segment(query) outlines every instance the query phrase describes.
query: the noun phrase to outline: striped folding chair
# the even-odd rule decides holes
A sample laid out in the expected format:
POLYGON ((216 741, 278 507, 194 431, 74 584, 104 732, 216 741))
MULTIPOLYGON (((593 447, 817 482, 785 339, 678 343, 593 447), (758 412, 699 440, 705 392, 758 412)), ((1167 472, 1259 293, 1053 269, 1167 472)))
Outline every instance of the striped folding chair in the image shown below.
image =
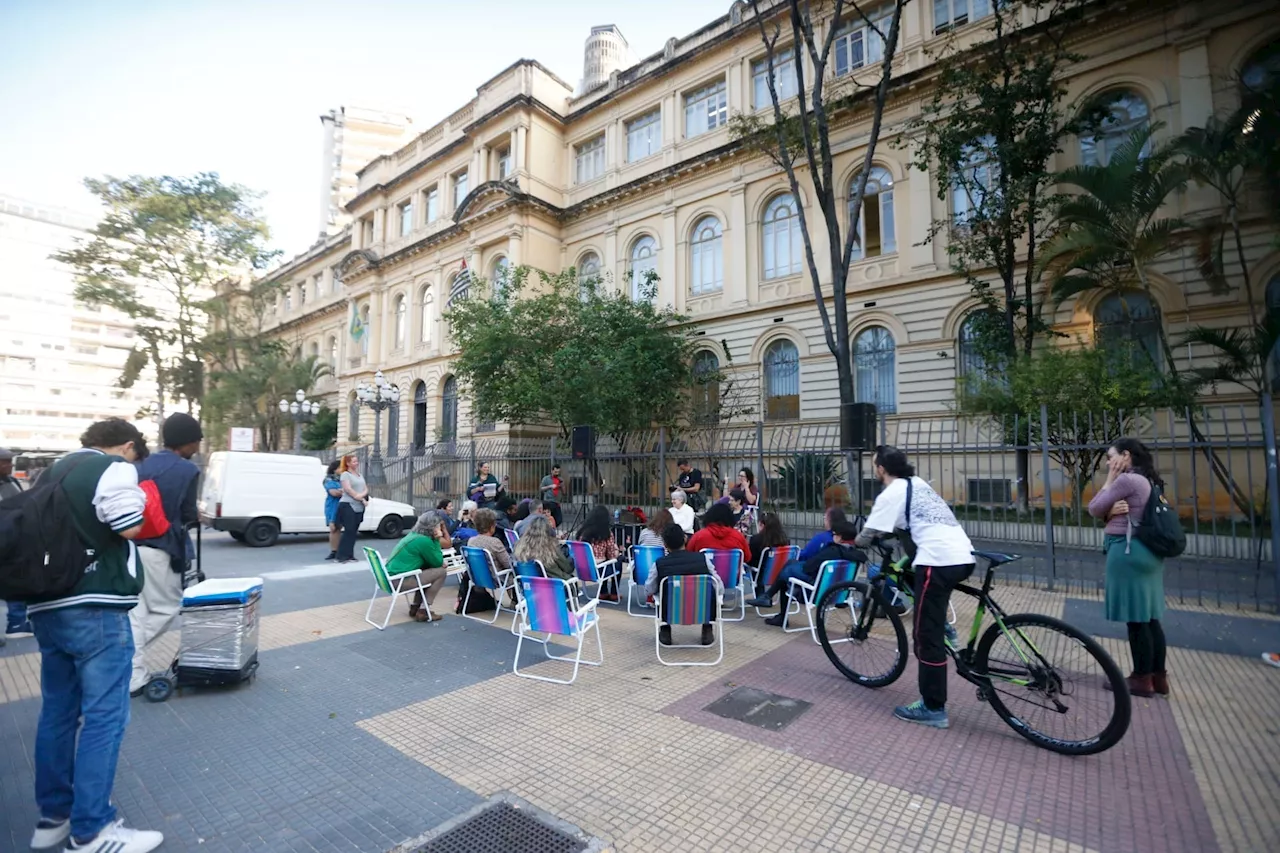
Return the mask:
POLYGON ((604 581, 620 579, 616 560, 609 560, 602 563, 597 562, 590 544, 586 542, 575 540, 568 540, 565 544, 577 577, 585 589, 586 585, 595 584, 596 588, 594 599, 599 600, 604 581))
POLYGON ((733 618, 725 617, 725 621, 743 621, 745 617, 746 586, 748 582, 744 572, 745 558, 741 549, 702 549, 701 551, 707 558, 709 564, 721 581, 727 598, 730 590, 736 590, 738 594, 740 616, 733 618))
MULTIPOLYGON (((801 550, 798 546, 789 545, 765 549, 761 556, 755 578, 755 588, 757 592, 769 589, 776 581, 782 570, 787 564, 797 558, 801 550)), ((755 608, 757 616, 763 616, 759 607, 755 608)))
MULTIPOLYGON (((790 632, 809 631, 814 642, 819 643, 816 631, 816 621, 815 614, 816 606, 831 586, 853 580, 856 574, 858 564, 850 561, 840 560, 829 560, 821 564, 813 585, 800 578, 789 578, 788 593, 791 598, 801 604, 799 609, 789 608, 783 619, 783 631, 790 632), (788 622, 793 613, 798 615, 800 610, 804 611, 808 620, 808 626, 789 627, 788 622)), ((848 591, 839 594, 833 604, 848 604, 848 591)))
POLYGON ((466 561, 460 552, 453 548, 449 548, 442 551, 443 561, 444 566, 449 576, 459 576, 467 573, 467 569, 466 561))
POLYGON ((560 684, 570 684, 576 680, 580 663, 598 667, 603 661, 603 649, 596 609, 599 602, 595 598, 578 607, 570 608, 570 600, 576 600, 571 586, 563 579, 521 575, 517 581, 520 598, 525 605, 517 634, 518 640, 512 673, 520 677, 560 684), (530 632, 545 633, 547 638, 532 638, 542 644, 547 659, 573 662, 573 672, 567 680, 519 672, 519 660, 523 641, 530 632), (576 653, 571 656, 553 655, 547 639, 554 635, 563 636, 576 641, 576 653), (583 659, 584 638, 593 629, 597 635, 598 657, 595 661, 583 659))
MULTIPOLYGON (((710 666, 718 664, 722 660, 724 651, 724 625, 717 625, 718 653, 714 660, 698 661, 668 661, 663 658, 659 632, 663 621, 673 626, 698 626, 719 621, 723 588, 715 574, 673 575, 662 579, 659 585, 658 599, 661 604, 660 618, 655 619, 655 647, 658 660, 665 666, 710 666)), ((685 644, 674 643, 666 648, 705 648, 701 643, 685 644)))
POLYGON ((463 604, 462 613, 465 617, 490 624, 494 624, 500 614, 504 608, 503 601, 506 590, 514 586, 514 574, 509 570, 498 570, 490 553, 483 548, 464 546, 462 550, 470 578, 470 583, 463 604), (486 619, 467 613, 467 605, 473 590, 478 586, 491 590, 496 604, 493 617, 486 619))
POLYGON ((420 593, 422 597, 422 604, 430 617, 430 612, 426 598, 426 588, 421 581, 421 571, 417 570, 389 575, 386 570, 381 555, 371 547, 364 547, 364 554, 375 580, 375 588, 366 611, 365 621, 379 630, 384 630, 393 614, 396 601, 401 597, 407 597, 414 593, 420 593), (380 624, 369 618, 380 592, 389 595, 391 599, 386 616, 380 624))
MULTIPOLYGON (((632 610, 635 589, 638 585, 643 589, 651 575, 656 571, 656 561, 664 555, 665 550, 662 546, 649 545, 645 546, 634 545, 629 548, 631 570, 627 601, 627 609, 628 615, 653 618, 655 612, 646 612, 637 613, 632 610)), ((642 602, 641 607, 652 611, 652 606, 642 602)))
POLYGON ((514 553, 514 548, 519 538, 519 536, 514 529, 502 528, 502 531, 508 551, 514 553))

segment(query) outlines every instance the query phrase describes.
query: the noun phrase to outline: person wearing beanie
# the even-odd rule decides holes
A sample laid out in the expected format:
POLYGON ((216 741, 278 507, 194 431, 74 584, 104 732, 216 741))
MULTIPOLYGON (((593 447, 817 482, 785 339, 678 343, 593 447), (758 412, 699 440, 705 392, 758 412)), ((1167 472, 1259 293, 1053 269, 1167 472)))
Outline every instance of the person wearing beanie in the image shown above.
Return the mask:
POLYGON ((137 464, 139 481, 151 480, 155 482, 170 528, 163 536, 136 542, 145 580, 137 605, 129 614, 134 643, 130 689, 131 696, 139 696, 150 677, 144 664, 146 649, 169 628, 181 607, 184 576, 194 556, 194 549, 187 528, 198 523, 197 500, 200 469, 189 459, 199 451, 203 433, 198 420, 185 413, 175 413, 164 420, 161 432, 164 448, 137 464))

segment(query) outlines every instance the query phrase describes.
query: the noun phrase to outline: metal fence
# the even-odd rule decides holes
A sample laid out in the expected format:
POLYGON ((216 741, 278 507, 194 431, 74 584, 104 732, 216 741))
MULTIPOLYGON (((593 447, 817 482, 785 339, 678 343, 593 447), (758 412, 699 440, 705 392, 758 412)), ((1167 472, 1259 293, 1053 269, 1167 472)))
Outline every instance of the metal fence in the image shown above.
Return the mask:
MULTIPOLYGON (((1089 516, 1086 503, 1105 478, 1105 453, 1110 441, 1124 434, 1138 438, 1150 447, 1189 536, 1186 555, 1167 562, 1166 588, 1173 601, 1271 610, 1276 607, 1278 570, 1269 511, 1266 462, 1275 455, 1275 435, 1261 424, 1271 422, 1255 405, 1205 407, 1193 412, 1097 412, 1004 421, 900 416, 880 421, 880 441, 905 449, 919 474, 945 498, 976 543, 1021 552, 1025 559, 1009 567, 1004 580, 1062 591, 1095 593, 1102 588, 1104 560, 1101 550, 1104 523, 1089 516)), ((444 497, 460 501, 479 464, 487 461, 515 499, 539 497, 539 484, 553 463, 560 462, 567 491, 561 502, 570 523, 587 506, 602 502, 612 510, 635 506, 650 514, 668 503, 668 489, 678 476, 677 461, 685 457, 704 474, 704 490, 713 498, 730 489, 740 468, 750 469, 760 489, 763 509, 778 513, 794 542, 822 529, 824 508, 841 505, 854 517, 866 514, 879 487, 871 472, 870 452, 842 453, 837 422, 809 422, 729 424, 673 435, 661 429, 620 437, 600 437, 592 460, 571 460, 567 442, 553 437, 497 437, 430 445, 417 453, 382 459, 383 483, 373 487, 375 494, 409 503, 422 510, 444 497)))

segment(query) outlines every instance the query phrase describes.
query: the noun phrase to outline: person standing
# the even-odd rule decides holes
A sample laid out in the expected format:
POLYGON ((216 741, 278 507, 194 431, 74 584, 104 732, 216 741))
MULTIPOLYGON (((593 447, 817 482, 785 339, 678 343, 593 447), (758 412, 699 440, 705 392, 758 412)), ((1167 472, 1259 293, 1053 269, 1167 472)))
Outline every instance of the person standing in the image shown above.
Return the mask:
POLYGON ((558 464, 553 464, 549 474, 542 479, 540 486, 543 501, 547 501, 560 502, 563 489, 563 482, 561 478, 561 466, 558 464))
POLYGON ((690 464, 689 460, 681 458, 677 463, 679 474, 676 485, 673 491, 677 489, 684 492, 689 505, 696 511, 702 508, 705 504, 705 497, 703 493, 703 475, 701 471, 690 464))
POLYGON ((145 651, 172 623, 181 608, 184 575, 194 555, 194 549, 187 531, 189 525, 198 524, 197 493, 200 470, 190 460, 199 450, 203 432, 197 420, 186 413, 174 413, 163 422, 161 433, 165 447, 138 463, 138 479, 155 481, 169 529, 162 537, 135 541, 146 579, 137 604, 129 613, 134 645, 130 694, 135 697, 140 695, 148 680, 148 673, 144 665, 145 651))
MULTIPOLYGON (((7 602, 7 614, 6 627, 3 637, 0 637, 0 646, 4 646, 5 640, 27 638, 33 636, 31 625, 28 619, 26 605, 22 602, 7 602)), ((24 491, 22 481, 12 476, 14 454, 8 449, 0 448, 0 501, 16 496, 24 491)))
POLYGON ((365 480, 359 473, 360 464, 357 455, 351 454, 343 457, 338 472, 343 494, 339 500, 339 512, 338 519, 342 530, 337 553, 337 562, 343 563, 355 562, 354 550, 360 527, 369 498, 369 491, 365 480))
POLYGON ((1104 546, 1106 557, 1105 584, 1105 613, 1107 620, 1126 623, 1133 664, 1127 684, 1131 694, 1143 697, 1168 694, 1169 686, 1166 668, 1166 644, 1161 622, 1164 610, 1164 563, 1132 533, 1133 519, 1141 519, 1152 492, 1152 484, 1163 487, 1148 449, 1136 439, 1122 438, 1114 442, 1107 450, 1108 473, 1103 488, 1089 501, 1088 510, 1093 517, 1106 519, 1104 546))
POLYGON ((340 460, 335 460, 328 465, 322 484, 325 494, 325 518, 329 531, 330 554, 324 560, 329 561, 336 560, 341 530, 338 520, 339 505, 343 492, 341 483, 337 471, 340 464, 340 460))
POLYGON ((63 487, 74 529, 67 531, 94 552, 94 561, 69 595, 28 605, 41 655, 41 710, 35 742, 35 792, 40 818, 30 843, 33 848, 55 847, 70 838, 69 850, 97 853, 148 853, 164 841, 162 833, 125 828, 111 800, 120 747, 129 719, 129 683, 134 647, 128 611, 136 605, 145 580, 133 540, 141 529, 146 501, 134 462, 147 458, 148 450, 142 434, 129 422, 115 418, 93 423, 81 437, 82 448, 63 457, 45 474, 63 487))
POLYGON ((884 486, 854 544, 864 548, 877 538, 903 529, 914 544, 913 570, 915 577, 914 639, 921 699, 908 705, 896 707, 893 713, 899 719, 938 728, 949 728, 949 718, 945 708, 947 696, 947 666, 948 606, 952 590, 972 574, 976 565, 971 542, 946 503, 924 479, 917 477, 904 452, 892 446, 876 447, 873 463, 875 476, 884 486))
POLYGON ((475 476, 468 486, 467 494, 469 499, 476 502, 478 507, 493 509, 497 504, 498 496, 506 491, 504 483, 500 483, 492 473, 488 462, 484 462, 479 465, 475 476))

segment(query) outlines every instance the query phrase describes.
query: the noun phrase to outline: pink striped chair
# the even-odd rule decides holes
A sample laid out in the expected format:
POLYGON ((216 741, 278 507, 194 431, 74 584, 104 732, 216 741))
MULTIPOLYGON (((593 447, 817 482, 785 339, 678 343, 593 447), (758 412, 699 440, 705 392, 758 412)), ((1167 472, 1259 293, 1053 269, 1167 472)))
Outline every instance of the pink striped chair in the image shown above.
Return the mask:
POLYGON ((513 664, 513 673, 520 677, 560 684, 570 684, 575 681, 581 664, 597 666, 603 662, 603 648, 597 611, 598 599, 588 600, 583 606, 570 608, 570 600, 576 601, 576 596, 570 585, 563 579, 521 575, 517 580, 522 607, 522 618, 519 625, 517 647, 513 664), (532 632, 545 633, 547 638, 532 637, 534 641, 542 644, 546 657, 553 660, 573 662, 573 672, 567 680, 519 672, 519 661, 523 640, 532 632), (563 636, 576 641, 576 653, 571 656, 554 655, 547 640, 553 635, 563 636), (594 630, 597 639, 598 657, 595 661, 583 659, 583 645, 587 633, 594 630))
POLYGON ((712 569, 720 579, 727 599, 729 590, 736 590, 739 598, 739 616, 732 618, 725 617, 725 621, 743 621, 745 617, 746 587, 749 581, 744 570, 746 564, 744 555, 741 549, 702 549, 701 553, 706 556, 712 569))
MULTIPOLYGON (((701 626, 709 622, 714 624, 720 622, 721 597, 723 589, 716 574, 674 575, 663 578, 659 585, 658 600, 661 605, 659 616, 655 621, 655 647, 658 660, 665 666, 710 666, 718 664, 722 660, 724 652, 724 626, 720 624, 715 625, 719 651, 714 660, 696 661, 670 661, 663 658, 659 632, 664 621, 673 626, 701 626)), ((699 643, 689 644, 672 644, 666 648, 706 648, 699 643)))
MULTIPOLYGON (((755 577, 755 590, 767 590, 776 581, 782 570, 788 563, 798 558, 801 548, 794 545, 788 545, 765 549, 759 561, 759 565, 755 577)), ((764 616, 757 606, 755 609, 758 616, 764 616)), ((799 610, 798 603, 796 609, 797 614, 799 610)))
MULTIPOLYGON (((569 540, 564 542, 578 579, 585 588, 589 584, 596 584, 594 599, 598 601, 605 581, 620 579, 617 560, 609 560, 598 564, 590 543, 577 540, 569 540)), ((620 604, 620 602, 605 602, 616 605, 620 604)))

